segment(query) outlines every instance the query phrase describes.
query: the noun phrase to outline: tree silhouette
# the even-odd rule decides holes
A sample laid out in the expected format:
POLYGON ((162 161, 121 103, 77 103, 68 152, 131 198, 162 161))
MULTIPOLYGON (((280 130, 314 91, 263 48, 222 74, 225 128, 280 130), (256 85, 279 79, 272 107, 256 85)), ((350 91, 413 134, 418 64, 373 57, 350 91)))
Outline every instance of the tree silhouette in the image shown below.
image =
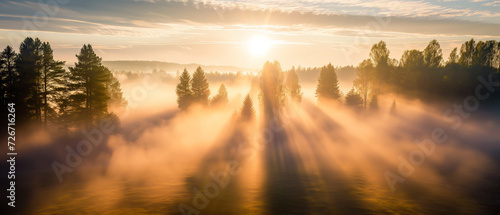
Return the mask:
POLYGON ((484 41, 479 41, 476 46, 476 54, 473 58, 473 65, 479 66, 490 67, 494 67, 496 64, 497 57, 500 55, 498 51, 498 47, 496 41, 492 40, 488 40, 490 41, 482 42, 484 41))
POLYGON ((13 102, 14 100, 15 88, 17 83, 18 75, 15 67, 16 55, 12 47, 8 46, 0 53, 0 99, 4 108, 8 102, 13 102))
POLYGON ((374 67, 372 61, 369 59, 365 59, 358 67, 358 69, 356 73, 358 78, 354 80, 354 86, 361 95, 363 99, 363 106, 365 111, 367 110, 368 100, 368 96, 370 92, 371 94, 372 88, 372 80, 374 71, 374 67))
POLYGON ((302 96, 301 87, 299 83, 299 79, 297 75, 294 67, 289 71, 288 72, 285 84, 286 90, 290 96, 290 97, 293 102, 300 103, 302 98, 302 96))
POLYGON ((283 74, 281 66, 276 60, 272 63, 267 61, 264 65, 260 82, 261 90, 261 97, 263 102, 264 110, 268 117, 272 117, 279 112, 284 104, 285 94, 283 83, 283 74))
POLYGON ((216 94, 212 100, 211 104, 214 105, 222 104, 226 105, 228 102, 228 97, 226 88, 224 84, 221 84, 221 86, 219 88, 217 95, 216 94))
POLYGON ((356 109, 361 109, 361 108, 363 104, 363 100, 361 96, 358 92, 357 93, 353 87, 346 95, 345 99, 346 103, 346 105, 352 107, 356 109))
POLYGON ((370 56, 374 64, 375 68, 376 75, 375 78, 377 80, 378 84, 378 94, 382 93, 381 92, 381 86, 383 81, 385 81, 389 80, 388 77, 391 63, 390 60, 389 56, 390 52, 387 48, 386 44, 383 40, 378 43, 373 45, 371 49, 370 56))
POLYGON ((403 82, 405 86, 405 90, 408 92, 414 93, 420 89, 419 85, 422 78, 421 76, 424 65, 424 56, 422 52, 414 49, 405 51, 401 59, 400 63, 401 67, 405 70, 405 74, 403 82))
POLYGON ((41 42, 38 38, 34 39, 28 36, 21 44, 19 49, 19 53, 16 59, 15 66, 16 64, 16 70, 19 75, 19 81, 16 85, 15 89, 16 107, 16 112, 20 116, 16 118, 21 122, 25 121, 29 121, 33 120, 41 124, 41 110, 43 105, 40 87, 40 80, 41 66, 40 61, 42 57, 41 52, 41 42))
POLYGON ((336 100, 340 99, 341 96, 339 88, 339 83, 337 75, 334 68, 331 63, 322 68, 320 72, 320 74, 318 78, 318 84, 316 90, 316 97, 318 97, 318 103, 322 103, 326 100, 336 100))
POLYGON ((249 94, 248 93, 244 100, 243 105, 241 109, 241 115, 242 119, 246 121, 254 119, 255 115, 255 112, 253 107, 253 103, 251 98, 249 94))
POLYGON ((201 67, 198 67, 193 75, 192 82, 192 89, 191 87, 193 98, 193 102, 201 104, 205 106, 207 106, 209 102, 210 91, 209 88, 209 84, 206 79, 205 74, 201 67))
POLYGON ((378 97, 375 93, 374 96, 373 94, 370 102, 370 110, 374 112, 378 111, 379 108, 378 97))
POLYGON ((458 63, 459 59, 458 52, 457 53, 457 48, 454 48, 450 53, 449 58, 447 64, 447 65, 451 64, 455 64, 458 63))
POLYGON ((47 126, 48 118, 51 117, 52 119, 56 118, 55 113, 54 107, 56 106, 56 100, 59 93, 57 92, 63 91, 64 77, 65 70, 63 69, 64 61, 58 61, 54 60, 53 55, 53 51, 49 43, 43 42, 41 48, 42 55, 41 64, 41 82, 43 102, 43 117, 44 125, 47 126))
POLYGON ((396 102, 394 99, 390 109, 390 113, 394 115, 398 114, 397 113, 397 107, 396 102))
MULTIPOLYGON (((124 97, 122 92, 121 85, 118 79, 113 75, 111 75, 110 80, 111 81, 107 82, 107 86, 109 97, 108 106, 110 109, 114 109, 118 111, 124 111, 124 109, 128 103, 124 97)), ((110 71, 107 72, 111 73, 110 71)))
POLYGON ((180 76, 180 83, 177 85, 176 90, 178 107, 182 110, 184 110, 188 108, 192 101, 192 97, 191 84, 191 79, 190 75, 186 69, 185 68, 183 72, 180 76))
POLYGON ((470 39, 472 40, 467 41, 463 44, 462 45, 460 51, 460 55, 459 64, 462 66, 470 66, 472 65, 474 60, 474 56, 476 55, 476 44, 474 39, 470 39))
POLYGON ((427 67, 434 68, 440 67, 443 58, 442 55, 442 51, 440 47, 440 44, 436 41, 438 40, 432 40, 424 50, 423 53, 424 58, 424 62, 427 67))
POLYGON ((108 102, 110 97, 107 87, 111 79, 111 75, 108 69, 102 65, 102 59, 95 54, 91 45, 90 44, 83 46, 79 54, 76 56, 78 60, 74 67, 70 67, 69 69, 71 73, 69 87, 73 92, 71 96, 71 105, 73 110, 77 117, 76 120, 84 123, 89 127, 98 120, 104 117, 107 113, 108 102))

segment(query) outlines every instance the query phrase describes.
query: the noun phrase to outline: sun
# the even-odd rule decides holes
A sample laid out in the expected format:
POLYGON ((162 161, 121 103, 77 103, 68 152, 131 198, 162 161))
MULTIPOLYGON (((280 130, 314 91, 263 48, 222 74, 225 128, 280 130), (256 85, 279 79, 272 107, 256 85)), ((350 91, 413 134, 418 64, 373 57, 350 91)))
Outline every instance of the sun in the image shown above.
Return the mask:
POLYGON ((260 56, 266 54, 270 48, 271 44, 272 45, 270 40, 265 37, 261 36, 255 36, 248 42, 248 46, 249 50, 252 55, 260 56))

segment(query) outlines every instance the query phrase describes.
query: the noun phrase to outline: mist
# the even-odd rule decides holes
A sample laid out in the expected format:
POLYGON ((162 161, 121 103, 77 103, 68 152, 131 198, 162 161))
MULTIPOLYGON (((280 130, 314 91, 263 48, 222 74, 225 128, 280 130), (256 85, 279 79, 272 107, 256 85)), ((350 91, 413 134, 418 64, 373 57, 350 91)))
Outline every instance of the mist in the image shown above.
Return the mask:
MULTIPOLYGON (((64 163, 67 155, 66 146, 76 148, 79 141, 88 137, 82 135, 54 137, 41 130, 23 138, 19 167, 21 188, 18 200, 27 213, 50 214, 98 213, 104 211, 113 214, 197 214, 245 213, 276 214, 301 213, 428 213, 489 213, 498 200, 494 198, 496 189, 489 189, 499 178, 498 170, 500 137, 495 133, 500 127, 498 121, 480 114, 466 118, 457 130, 451 128, 454 124, 443 117, 443 113, 450 105, 431 105, 390 95, 380 97, 380 112, 360 115, 347 107, 335 102, 323 106, 316 103, 313 86, 305 85, 303 103, 286 106, 278 121, 265 118, 259 104, 259 92, 252 92, 251 82, 228 85, 229 101, 227 106, 208 107, 194 106, 186 111, 179 111, 176 106, 175 85, 148 78, 136 81, 123 82, 122 89, 129 102, 128 109, 120 114, 121 127, 111 134, 103 136, 103 143, 95 147, 88 156, 82 156, 82 163, 65 173, 59 182, 52 165, 54 161, 64 163), (248 123, 238 119, 244 95, 250 92, 256 108, 256 120, 248 123), (418 143, 431 139, 435 128, 444 130, 445 141, 421 148, 418 143), (391 105, 395 101, 397 109, 391 110, 391 105)), ((210 91, 215 92, 219 84, 210 84, 210 91)))

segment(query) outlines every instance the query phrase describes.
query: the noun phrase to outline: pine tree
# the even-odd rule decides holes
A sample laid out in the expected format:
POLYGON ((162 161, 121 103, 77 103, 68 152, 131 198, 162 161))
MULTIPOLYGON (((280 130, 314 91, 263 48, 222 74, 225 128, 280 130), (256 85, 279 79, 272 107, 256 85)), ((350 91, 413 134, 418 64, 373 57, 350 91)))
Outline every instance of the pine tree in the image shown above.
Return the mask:
POLYGON ((42 55, 41 64, 41 94, 43 98, 43 121, 45 126, 47 126, 48 118, 55 118, 55 112, 54 108, 57 96, 59 91, 63 90, 62 86, 63 82, 63 77, 65 70, 63 69, 64 61, 55 61, 53 57, 53 51, 49 43, 43 42, 41 48, 42 55))
POLYGON ((327 64, 329 65, 323 67, 320 72, 320 74, 318 78, 318 83, 316 91, 316 97, 318 97, 318 102, 322 103, 323 102, 330 99, 331 100, 336 100, 340 99, 341 96, 339 88, 339 83, 337 75, 335 71, 335 69, 331 64, 327 64))
POLYGON ((397 109, 396 102, 394 99, 390 109, 390 113, 393 115, 397 115, 397 109))
POLYGON ((255 115, 255 112, 253 107, 253 103, 251 98, 248 93, 244 100, 243 105, 241 109, 241 113, 242 119, 246 121, 254 119, 255 115))
POLYGON ((41 124, 41 110, 43 106, 40 81, 41 67, 41 47, 42 43, 38 38, 34 39, 28 36, 21 44, 19 50, 20 51, 16 59, 16 69, 19 75, 19 81, 15 88, 16 106, 16 112, 19 116, 19 121, 29 121, 33 120, 41 124))
POLYGON ((108 112, 107 108, 110 97, 108 92, 107 85, 110 82, 111 76, 108 69, 102 65, 102 59, 95 54, 91 45, 89 44, 82 47, 80 54, 76 55, 78 61, 74 67, 70 67, 69 69, 71 73, 69 86, 73 93, 70 97, 72 108, 77 117, 75 120, 84 122, 87 126, 91 126, 95 122, 105 116, 108 112))
POLYGON ((180 82, 177 86, 176 89, 178 108, 182 110, 184 110, 188 108, 192 101, 191 80, 191 79, 190 75, 186 69, 185 68, 183 72, 180 76, 180 82))
POLYGON ((226 88, 224 84, 221 84, 220 89, 219 87, 218 93, 212 100, 211 104, 213 105, 222 104, 226 105, 228 102, 228 97, 226 88))
POLYGON ((193 102, 201 104, 205 106, 208 105, 210 93, 209 87, 209 83, 208 83, 204 72, 201 67, 198 67, 193 75, 192 84, 193 102))
POLYGON ((2 107, 5 107, 8 102, 13 102, 16 83, 17 85, 18 74, 15 67, 16 55, 12 47, 8 46, 0 53, 0 98, 2 102, 2 107))
POLYGON ((273 63, 269 62, 265 63, 263 68, 260 82, 261 92, 260 99, 261 97, 266 117, 272 118, 276 116, 281 110, 284 105, 285 97, 285 91, 283 81, 283 72, 281 66, 278 61, 274 61, 273 63))
POLYGON ((302 96, 301 87, 299 83, 299 79, 296 73, 295 68, 292 68, 288 73, 285 84, 286 90, 290 97, 293 102, 300 103, 302 98, 302 96))
POLYGON ((108 93, 110 98, 108 104, 109 109, 113 109, 117 111, 124 111, 124 109, 127 105, 128 103, 124 97, 122 92, 121 85, 118 79, 117 79, 109 70, 106 72, 110 74, 110 80, 107 84, 108 93))

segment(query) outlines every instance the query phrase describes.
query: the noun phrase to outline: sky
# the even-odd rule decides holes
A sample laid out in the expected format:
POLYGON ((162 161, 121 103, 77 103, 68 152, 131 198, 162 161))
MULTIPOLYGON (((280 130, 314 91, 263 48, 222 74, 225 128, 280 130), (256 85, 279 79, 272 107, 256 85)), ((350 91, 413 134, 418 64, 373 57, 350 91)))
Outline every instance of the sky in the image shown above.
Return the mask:
POLYGON ((183 63, 197 63, 207 65, 227 65, 248 68, 261 68, 266 60, 278 60, 285 69, 294 66, 320 66, 331 63, 337 66, 356 65, 369 56, 370 46, 384 39, 391 52, 390 58, 400 59, 404 50, 413 49, 423 50, 429 41, 436 38, 440 43, 446 59, 453 48, 472 38, 479 40, 500 40, 500 0, 374 0, 370 1, 354 0, 303 0, 299 1, 279 0, 207 0, 88 0, 84 1, 64 0, 2 1, 0 3, 0 47, 11 46, 18 49, 20 43, 26 36, 36 37, 51 43, 56 58, 71 63, 76 61, 75 55, 84 44, 91 44, 103 60, 150 60, 183 63))

